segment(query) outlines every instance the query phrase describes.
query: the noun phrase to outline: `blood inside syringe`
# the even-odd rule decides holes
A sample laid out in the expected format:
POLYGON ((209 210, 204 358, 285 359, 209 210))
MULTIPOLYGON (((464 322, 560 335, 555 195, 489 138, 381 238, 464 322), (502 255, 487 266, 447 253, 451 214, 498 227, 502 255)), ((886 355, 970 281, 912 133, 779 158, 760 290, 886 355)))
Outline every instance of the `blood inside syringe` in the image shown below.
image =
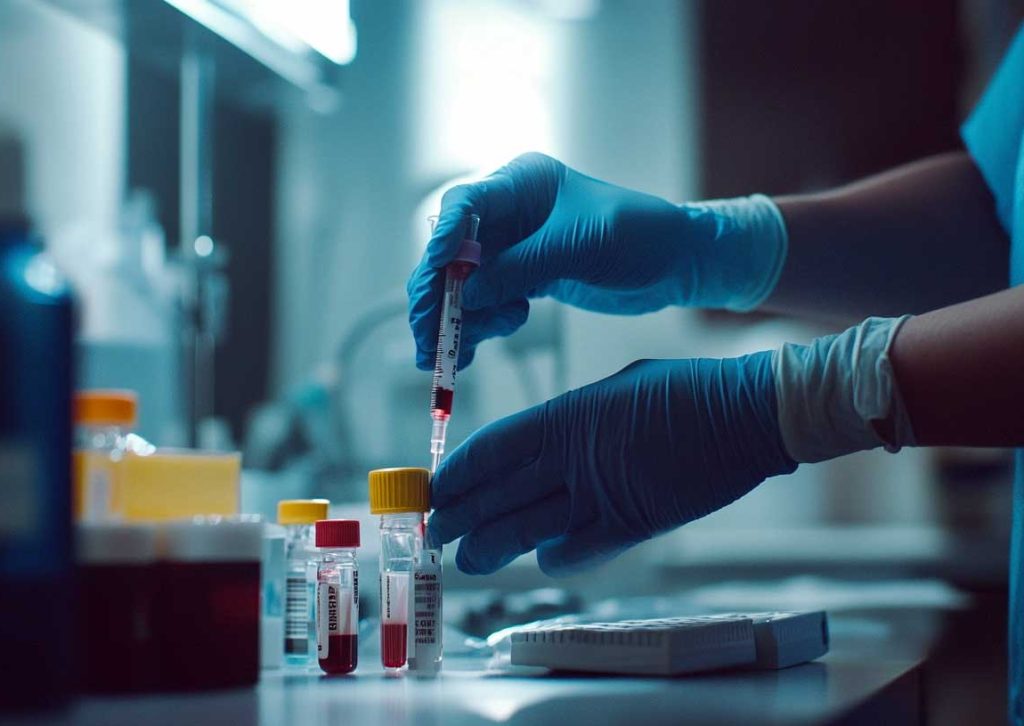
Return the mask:
POLYGON ((432 388, 430 408, 432 418, 445 420, 450 417, 452 409, 454 392, 448 389, 439 387, 432 388))

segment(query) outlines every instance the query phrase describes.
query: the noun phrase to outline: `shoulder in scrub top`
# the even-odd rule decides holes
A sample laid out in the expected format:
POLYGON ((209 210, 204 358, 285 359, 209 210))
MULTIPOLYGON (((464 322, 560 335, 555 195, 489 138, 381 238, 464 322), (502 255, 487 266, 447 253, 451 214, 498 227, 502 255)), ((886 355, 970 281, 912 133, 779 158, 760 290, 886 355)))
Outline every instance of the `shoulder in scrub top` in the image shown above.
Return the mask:
MULTIPOLYGON (((999 219, 1011 240, 1008 282, 1010 286, 1024 283, 1024 24, 1022 24, 1000 66, 981 99, 960 131, 968 150, 984 177, 995 199, 999 219)), ((1024 449, 1017 449, 1013 496, 1013 518, 1009 580, 1010 586, 1008 649, 1009 661, 1009 718, 1012 724, 1024 726, 1024 588, 1021 580, 1024 575, 1024 449)))

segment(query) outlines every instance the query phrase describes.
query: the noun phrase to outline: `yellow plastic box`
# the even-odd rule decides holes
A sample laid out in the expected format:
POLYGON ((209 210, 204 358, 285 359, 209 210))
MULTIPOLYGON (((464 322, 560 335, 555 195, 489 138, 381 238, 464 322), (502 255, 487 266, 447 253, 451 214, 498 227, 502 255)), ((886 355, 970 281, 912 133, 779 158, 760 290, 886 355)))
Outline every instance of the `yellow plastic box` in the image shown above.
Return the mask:
POLYGON ((228 453, 170 449, 160 449, 147 455, 128 454, 114 465, 117 470, 117 508, 124 521, 156 521, 177 519, 199 515, 233 515, 239 513, 239 484, 241 464, 241 456, 238 452, 228 453))

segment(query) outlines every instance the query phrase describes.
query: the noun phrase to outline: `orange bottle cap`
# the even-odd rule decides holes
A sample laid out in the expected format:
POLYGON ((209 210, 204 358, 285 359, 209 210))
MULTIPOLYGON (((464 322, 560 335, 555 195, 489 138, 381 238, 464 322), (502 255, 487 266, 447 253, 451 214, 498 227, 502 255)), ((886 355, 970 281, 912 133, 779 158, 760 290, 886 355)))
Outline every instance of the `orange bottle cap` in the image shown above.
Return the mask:
POLYGON ((88 390, 77 392, 74 399, 74 423, 82 425, 104 425, 131 426, 136 423, 138 406, 136 393, 128 390, 88 390))

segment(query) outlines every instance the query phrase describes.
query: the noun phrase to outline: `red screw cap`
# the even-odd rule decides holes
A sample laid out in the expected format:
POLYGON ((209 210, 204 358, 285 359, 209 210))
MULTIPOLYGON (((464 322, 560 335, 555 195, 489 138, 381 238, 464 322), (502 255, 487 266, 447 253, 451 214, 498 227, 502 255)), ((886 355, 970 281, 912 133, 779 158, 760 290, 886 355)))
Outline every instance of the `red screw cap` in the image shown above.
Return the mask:
POLYGON ((317 547, 360 547, 360 529, 358 520, 346 520, 336 519, 334 520, 320 520, 315 523, 315 543, 317 547))

